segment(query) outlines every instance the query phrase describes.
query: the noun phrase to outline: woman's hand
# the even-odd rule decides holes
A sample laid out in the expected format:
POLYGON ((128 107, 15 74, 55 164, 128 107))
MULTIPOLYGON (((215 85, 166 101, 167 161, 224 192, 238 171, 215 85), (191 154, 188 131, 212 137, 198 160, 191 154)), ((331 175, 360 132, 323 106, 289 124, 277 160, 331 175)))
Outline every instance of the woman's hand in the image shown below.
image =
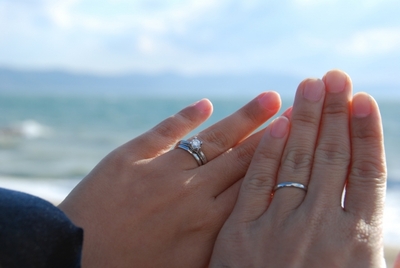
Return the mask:
POLYGON ((196 135, 203 143, 202 149, 208 161, 205 165, 199 166, 192 155, 181 149, 170 150, 178 141, 208 118, 213 110, 209 100, 203 100, 182 110, 177 114, 167 119, 151 130, 118 148, 101 161, 97 166, 71 193, 59 206, 75 224, 84 228, 83 267, 203 267, 208 265, 214 243, 220 229, 233 208, 240 186, 240 180, 244 177, 254 152, 262 136, 262 132, 249 136, 257 128, 277 112, 280 107, 280 98, 276 92, 267 92, 262 94, 235 113, 196 135))
POLYGON ((397 256, 396 261, 395 259, 394 267, 392 268, 400 268, 400 252, 397 256))
POLYGON ((218 236, 209 267, 382 267, 383 259, 382 220, 386 182, 386 172, 381 121, 377 104, 369 95, 362 93, 352 96, 352 86, 349 76, 339 71, 331 71, 326 74, 323 80, 307 79, 300 84, 296 96, 290 121, 284 117, 279 118, 269 125, 256 151, 248 171, 242 183, 237 203, 218 236), (293 187, 285 187, 274 191, 274 186, 284 182, 293 182, 300 183, 308 187, 308 191, 293 187))

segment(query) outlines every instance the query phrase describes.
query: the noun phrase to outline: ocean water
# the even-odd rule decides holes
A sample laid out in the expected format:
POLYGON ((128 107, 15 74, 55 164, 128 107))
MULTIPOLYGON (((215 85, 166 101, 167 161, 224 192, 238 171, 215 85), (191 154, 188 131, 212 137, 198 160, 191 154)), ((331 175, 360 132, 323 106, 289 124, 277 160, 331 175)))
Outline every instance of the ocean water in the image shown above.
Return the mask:
MULTIPOLYGON (((152 127, 163 119, 175 113, 187 105, 197 100, 193 98, 140 98, 120 96, 22 96, 0 95, 0 186, 24 191, 37 195, 54 202, 60 202, 68 193, 108 152, 152 127)), ((385 244, 400 246, 400 143, 398 138, 400 131, 400 99, 394 100, 378 100, 383 118, 388 171, 389 175, 385 216, 385 244)), ((249 101, 250 98, 211 99, 214 105, 214 115, 196 131, 196 132, 214 123, 233 112, 249 101)), ((283 107, 291 106, 292 99, 283 99, 283 107)))

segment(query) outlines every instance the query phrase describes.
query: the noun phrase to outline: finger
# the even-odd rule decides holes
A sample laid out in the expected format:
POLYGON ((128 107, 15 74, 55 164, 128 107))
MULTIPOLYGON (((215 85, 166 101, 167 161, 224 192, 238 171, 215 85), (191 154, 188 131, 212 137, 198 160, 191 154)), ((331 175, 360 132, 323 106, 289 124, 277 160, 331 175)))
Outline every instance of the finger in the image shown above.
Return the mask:
POLYGON ((223 193, 223 192, 245 176, 255 151, 265 131, 265 128, 255 133, 239 144, 230 150, 219 156, 206 165, 200 168, 199 179, 196 183, 200 184, 203 191, 204 191, 210 196, 216 197, 223 193))
MULTIPOLYGON (((201 149, 208 161, 210 161, 233 147, 252 133, 257 128, 274 115, 279 110, 281 103, 279 95, 275 92, 264 92, 236 112, 201 132, 196 137, 203 142, 201 149)), ((183 150, 179 149, 170 152, 168 157, 172 157, 181 163, 181 167, 184 169, 188 169, 197 167, 192 156, 183 150)))
POLYGON ((284 147, 289 133, 289 120, 284 116, 280 116, 271 123, 267 128, 262 139, 259 144, 251 162, 250 166, 242 183, 238 200, 235 209, 235 214, 240 216, 239 218, 243 221, 251 221, 257 219, 265 212, 269 205, 273 188, 276 183, 276 179, 278 172, 284 147))
POLYGON ((237 181, 223 192, 217 196, 211 198, 214 198, 215 204, 215 212, 217 216, 221 221, 221 227, 231 213, 235 205, 238 195, 243 179, 243 178, 237 181))
MULTIPOLYGON (((201 182, 204 184, 203 188, 210 196, 218 196, 224 192, 240 179, 244 177, 253 158, 255 152, 267 128, 255 133, 230 150, 219 156, 206 166, 202 168, 201 182)), ((288 110, 286 110, 281 117, 287 114, 288 110)))
MULTIPOLYGON (((311 170, 322 110, 325 94, 325 85, 320 79, 307 79, 300 84, 297 91, 291 117, 291 125, 290 132, 286 146, 283 155, 277 183, 290 182, 294 182, 308 185, 308 182, 311 170)), ((285 211, 294 209, 301 203, 305 195, 305 191, 294 188, 286 187, 275 191, 271 206, 271 209, 285 210, 285 211)))
POLYGON ((379 109, 375 101, 368 94, 361 93, 354 96, 352 104, 351 130, 352 156, 351 170, 346 188, 345 205, 344 203, 345 210, 354 214, 359 215, 369 222, 380 219, 383 212, 384 201, 386 186, 386 169, 384 148, 383 141, 383 133, 379 109))
POLYGON ((282 115, 286 117, 290 120, 291 119, 292 111, 293 107, 292 106, 288 108, 282 115))
POLYGON ((233 114, 224 119, 203 131, 197 135, 200 140, 204 141, 205 145, 203 150, 207 157, 211 160, 234 146, 253 132, 257 128, 270 118, 280 109, 281 103, 279 95, 275 92, 266 92, 261 94, 256 98, 233 114))
POLYGON ((392 268, 400 268, 400 252, 397 256, 396 261, 395 259, 394 267, 392 268))
POLYGON ((126 145, 127 149, 134 153, 136 157, 140 159, 147 158, 151 158, 161 154, 170 149, 179 140, 206 120, 212 114, 212 105, 210 101, 206 99, 203 99, 185 108, 176 114, 166 119, 150 130, 127 143, 126 145))
POLYGON ((340 207, 342 194, 344 187, 347 178, 351 152, 349 126, 349 117, 350 113, 349 108, 351 100, 352 90, 352 85, 349 76, 342 71, 334 70, 327 73, 324 78, 326 93, 325 101, 323 109, 318 141, 314 157, 313 167, 308 188, 307 202, 317 206, 325 208, 328 206, 340 207))

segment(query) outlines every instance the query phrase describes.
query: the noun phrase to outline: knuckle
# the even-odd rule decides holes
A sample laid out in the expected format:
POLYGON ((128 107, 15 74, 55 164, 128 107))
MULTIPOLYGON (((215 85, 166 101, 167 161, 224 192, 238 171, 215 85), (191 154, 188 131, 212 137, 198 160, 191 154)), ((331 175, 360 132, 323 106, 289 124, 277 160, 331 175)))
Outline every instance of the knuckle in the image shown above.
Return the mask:
POLYGON ((214 149, 216 146, 217 150, 225 150, 231 146, 229 139, 226 133, 229 133, 219 129, 214 129, 208 133, 206 138, 204 139, 209 143, 211 144, 214 149))
POLYGON ((182 111, 181 111, 174 116, 177 120, 179 122, 184 125, 184 124, 188 124, 191 125, 194 120, 193 115, 189 113, 184 110, 182 111))
POLYGON ((304 148, 300 147, 295 147, 288 150, 288 151, 283 157, 283 161, 282 168, 294 173, 295 172, 301 170, 307 169, 307 170, 311 167, 313 160, 313 154, 304 148))
POLYGON ((258 153, 261 158, 262 159, 266 159, 264 160, 277 165, 280 163, 282 157, 282 153, 280 151, 274 150, 264 150, 256 152, 258 153))
POLYGON ((352 129, 354 129, 353 134, 353 138, 361 140, 363 140, 363 142, 372 142, 369 144, 372 144, 376 142, 377 138, 381 140, 382 140, 382 133, 380 128, 368 128, 365 126, 356 126, 352 129))
POLYGON ((347 119, 349 112, 348 107, 346 102, 345 106, 344 103, 340 102, 327 102, 329 103, 325 103, 323 113, 324 115, 328 115, 343 116, 347 119))
POLYGON ((292 120, 292 126, 301 126, 301 128, 308 127, 313 127, 319 125, 319 118, 318 114, 313 111, 309 110, 304 110, 300 113, 293 115, 292 120))
POLYGON ((175 115, 168 118, 162 122, 152 129, 152 131, 155 135, 165 137, 173 137, 177 130, 184 128, 189 129, 193 127, 195 121, 193 117, 190 113, 183 111, 181 111, 175 115))
POLYGON ((106 158, 110 159, 110 162, 114 163, 112 164, 122 169, 123 168, 132 165, 132 159, 130 156, 129 152, 126 151, 121 148, 120 148, 111 152, 106 158))
POLYGON ((252 173, 248 178, 244 180, 243 185, 245 191, 248 192, 259 192, 261 191, 265 193, 272 193, 275 184, 275 176, 272 176, 272 174, 269 174, 263 170, 259 168, 256 169, 261 171, 252 173))
POLYGON ((373 183, 384 182, 386 177, 386 171, 384 166, 380 161, 373 158, 370 158, 373 160, 355 160, 353 163, 351 171, 351 175, 355 178, 359 178, 358 182, 359 181, 363 184, 373 183))
MULTIPOLYGON (((335 142, 326 142, 318 146, 315 159, 319 162, 323 164, 339 164, 343 165, 343 163, 349 163, 349 162, 351 158, 350 148, 349 144, 345 143, 335 142)), ((331 140, 335 140, 334 137, 333 139, 329 139, 331 140)))
POLYGON ((244 122, 246 122, 250 120, 251 123, 256 124, 260 121, 260 112, 256 111, 254 111, 254 109, 249 108, 245 108, 240 110, 239 114, 243 119, 244 122))
POLYGON ((176 124, 174 118, 170 117, 165 121, 159 124, 154 128, 153 129, 154 134, 158 136, 168 137, 173 136, 173 133, 175 133, 178 126, 178 124, 176 124))
POLYGON ((254 144, 247 144, 245 145, 236 147, 235 150, 235 164, 239 165, 241 167, 245 169, 246 171, 250 163, 256 149, 254 144))
POLYGON ((375 243, 381 239, 377 239, 379 236, 381 223, 377 222, 368 222, 364 220, 360 219, 350 228, 349 227, 350 232, 350 236, 349 239, 351 239, 357 244, 360 246, 364 246, 369 244, 371 243, 375 243))
MULTIPOLYGON (((281 158, 281 154, 272 150, 265 150, 258 152, 261 154, 257 156, 264 161, 252 162, 252 171, 250 175, 245 180, 243 184, 246 191, 255 192, 255 191, 259 192, 260 190, 265 193, 272 193, 275 184, 277 173, 276 175, 281 158), (264 164, 267 160, 270 166, 276 166, 276 169, 272 168, 266 168, 264 164)), ((242 158, 241 162, 243 166, 247 169, 256 148, 250 146, 246 148, 246 155, 247 159, 244 163, 242 158)))

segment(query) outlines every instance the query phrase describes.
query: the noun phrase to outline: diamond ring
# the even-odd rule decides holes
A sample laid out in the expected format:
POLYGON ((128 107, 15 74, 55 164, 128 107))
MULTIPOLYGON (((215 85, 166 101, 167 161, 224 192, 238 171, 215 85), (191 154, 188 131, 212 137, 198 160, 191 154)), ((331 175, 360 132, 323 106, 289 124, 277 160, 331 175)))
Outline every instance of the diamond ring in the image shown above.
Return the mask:
POLYGON ((188 140, 183 140, 179 141, 176 147, 184 150, 190 153, 195 159, 199 165, 203 165, 207 163, 207 159, 203 152, 201 151, 201 147, 203 143, 203 142, 196 137, 192 138, 194 139, 188 140), (199 159, 200 161, 197 160, 199 159))

